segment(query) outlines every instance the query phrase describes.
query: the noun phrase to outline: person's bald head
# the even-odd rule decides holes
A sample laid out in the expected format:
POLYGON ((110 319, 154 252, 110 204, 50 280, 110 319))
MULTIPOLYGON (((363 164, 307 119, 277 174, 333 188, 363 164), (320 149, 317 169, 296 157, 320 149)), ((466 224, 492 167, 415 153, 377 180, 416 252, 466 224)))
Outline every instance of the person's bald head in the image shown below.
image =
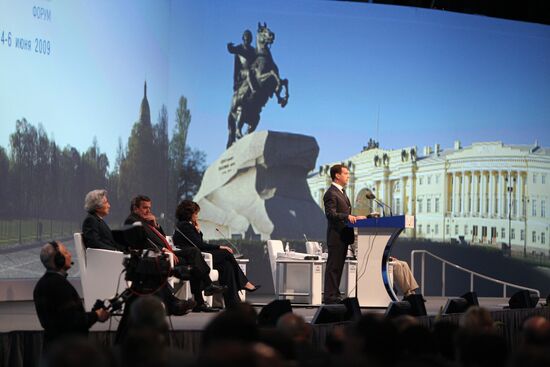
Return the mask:
POLYGON ((303 317, 290 312, 281 316, 278 320, 276 326, 279 331, 284 335, 289 338, 295 341, 305 341, 309 340, 310 336, 310 330, 309 326, 305 321, 303 317))

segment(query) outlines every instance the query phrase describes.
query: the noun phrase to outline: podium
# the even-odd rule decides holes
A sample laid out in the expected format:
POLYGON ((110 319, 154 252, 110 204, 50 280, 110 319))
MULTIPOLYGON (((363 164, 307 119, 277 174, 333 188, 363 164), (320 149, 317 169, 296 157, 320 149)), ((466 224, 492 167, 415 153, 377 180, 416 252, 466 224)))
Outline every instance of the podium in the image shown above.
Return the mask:
POLYGON ((357 298, 361 307, 376 307, 383 308, 387 307, 390 302, 398 300, 390 283, 388 275, 388 261, 393 243, 404 229, 415 227, 415 216, 403 215, 397 216, 374 218, 368 218, 363 220, 359 220, 354 224, 349 223, 348 227, 354 227, 358 229, 356 257, 357 255, 357 298))

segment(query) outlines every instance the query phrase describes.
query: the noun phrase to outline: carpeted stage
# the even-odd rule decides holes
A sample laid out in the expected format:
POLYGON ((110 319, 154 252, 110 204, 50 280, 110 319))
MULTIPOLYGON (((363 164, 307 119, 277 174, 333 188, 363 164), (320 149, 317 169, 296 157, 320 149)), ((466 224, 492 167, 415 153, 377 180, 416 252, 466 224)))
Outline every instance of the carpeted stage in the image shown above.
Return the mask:
MULTIPOLYGON (((42 339, 42 332, 32 302, 0 302, 0 365, 13 367, 26 366, 35 366, 41 353, 42 339)), ((507 300, 499 298, 479 298, 480 305, 490 310, 494 320, 499 323, 501 332, 512 350, 517 343, 522 322, 530 315, 540 315, 550 318, 550 308, 541 306, 531 309, 503 309, 507 304, 507 300)), ((187 316, 171 317, 171 344, 195 355, 200 349, 200 343, 202 331, 210 320, 215 317, 216 313, 192 313, 187 316)), ((420 323, 429 327, 438 320, 445 320, 457 324, 461 314, 440 315, 440 311, 446 302, 447 298, 437 297, 427 297, 426 307, 428 316, 418 317, 420 323)), ((100 344, 109 345, 113 343, 118 321, 115 317, 110 323, 97 324, 91 329, 90 338, 100 344)), ((324 343, 327 335, 335 324, 318 324, 313 326, 313 342, 321 347, 324 343)), ((301 315, 310 323, 318 307, 293 306, 293 312, 301 315)), ((259 312, 263 306, 274 298, 268 296, 256 295, 248 298, 259 312)), ((362 313, 384 313, 385 309, 362 309, 362 313)))

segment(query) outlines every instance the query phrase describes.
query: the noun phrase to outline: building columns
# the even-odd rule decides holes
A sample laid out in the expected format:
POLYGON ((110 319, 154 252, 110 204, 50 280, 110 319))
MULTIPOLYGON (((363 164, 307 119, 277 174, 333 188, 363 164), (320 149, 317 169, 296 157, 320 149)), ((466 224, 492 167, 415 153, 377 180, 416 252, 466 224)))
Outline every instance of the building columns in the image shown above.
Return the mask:
POLYGON ((497 171, 498 181, 497 180, 497 185, 498 209, 498 213, 497 213, 500 218, 504 217, 504 212, 503 208, 504 200, 504 187, 505 183, 504 176, 503 172, 499 171, 497 171))
POLYGON ((485 172, 481 171, 479 173, 479 182, 480 180, 479 187, 479 215, 484 217, 485 213, 486 207, 485 203, 487 198, 486 199, 487 194, 486 190, 487 180, 485 176, 485 172))
POLYGON ((400 179, 400 202, 399 213, 396 214, 405 214, 405 179, 406 178, 402 177, 400 179))
POLYGON ((524 212, 523 191, 523 176, 521 171, 517 171, 516 193, 516 218, 520 218, 522 217, 524 212))
POLYGON ((495 179, 492 171, 489 171, 489 205, 488 212, 489 216, 493 216, 495 212, 495 179))
POLYGON ((452 185, 451 192, 452 190, 451 197, 451 208, 452 214, 456 214, 458 211, 458 205, 457 207, 458 199, 458 188, 457 190, 458 182, 457 173, 453 171, 452 176, 452 185))
POLYGON ((466 212, 465 203, 466 205, 466 198, 465 200, 466 194, 466 176, 465 171, 462 171, 461 176, 461 191, 460 189, 461 194, 461 198, 460 213, 463 218, 466 212))
POLYGON ((407 203, 408 201, 407 207, 408 205, 407 210, 409 215, 414 215, 415 213, 415 209, 413 203, 413 176, 411 173, 411 175, 408 179, 408 188, 407 192, 408 198, 407 203))
POLYGON ((471 200, 472 201, 471 208, 471 212, 472 216, 478 214, 478 187, 477 189, 478 181, 478 176, 477 176, 475 171, 472 171, 472 179, 471 200))

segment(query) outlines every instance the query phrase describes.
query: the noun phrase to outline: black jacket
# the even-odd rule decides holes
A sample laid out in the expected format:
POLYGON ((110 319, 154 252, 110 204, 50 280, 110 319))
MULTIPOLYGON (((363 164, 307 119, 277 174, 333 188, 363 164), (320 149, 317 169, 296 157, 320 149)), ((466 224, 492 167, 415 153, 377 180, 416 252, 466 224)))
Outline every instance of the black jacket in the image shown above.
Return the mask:
POLYGON ((194 226, 190 222, 182 221, 177 223, 173 238, 174 244, 180 248, 191 247, 197 246, 202 252, 206 252, 219 249, 219 245, 214 245, 203 242, 203 236, 202 232, 197 232, 194 226))
MULTIPOLYGON (((151 229, 150 224, 138 215, 132 212, 127 218, 124 223, 124 225, 131 225, 136 222, 141 222, 145 232, 148 239, 152 241, 160 249, 165 248, 166 244, 163 239, 159 238, 159 236, 151 229)), ((166 236, 161 226, 155 227, 155 228, 161 235, 166 236)))
POLYGON ((94 214, 88 214, 83 223, 82 227, 82 231, 84 243, 87 248, 94 248, 118 251, 124 251, 124 247, 115 242, 109 226, 100 218, 94 214))
POLYGON ((97 320, 97 314, 94 312, 85 312, 84 307, 79 295, 75 289, 62 274, 48 270, 39 280, 34 288, 33 297, 37 314, 40 322, 45 331, 44 336, 44 345, 47 345, 53 341, 63 336, 74 334, 87 335, 89 329, 97 320))
POLYGON ((323 198, 324 202, 325 214, 328 220, 327 231, 327 238, 328 244, 342 244, 347 245, 354 242, 354 229, 347 226, 348 221, 348 217, 351 213, 351 204, 348 198, 335 186, 331 185, 327 190, 323 198))

